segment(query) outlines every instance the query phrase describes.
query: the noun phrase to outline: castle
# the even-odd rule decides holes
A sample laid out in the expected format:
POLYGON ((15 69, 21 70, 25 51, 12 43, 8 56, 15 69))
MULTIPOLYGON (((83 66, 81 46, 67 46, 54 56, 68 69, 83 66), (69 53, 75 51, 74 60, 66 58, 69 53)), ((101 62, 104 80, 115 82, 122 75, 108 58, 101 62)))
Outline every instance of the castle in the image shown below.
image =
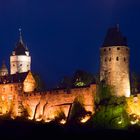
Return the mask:
MULTIPOLYGON (((82 104, 86 111, 91 112, 91 114, 95 114, 95 98, 97 91, 97 87, 96 82, 90 85, 85 87, 77 87, 69 90, 63 89, 56 89, 48 91, 42 92, 36 92, 36 82, 34 77, 31 71, 31 57, 28 49, 25 45, 21 33, 21 29, 19 39, 17 44, 10 57, 10 75, 4 62, 0 71, 0 115, 4 115, 9 114, 13 118, 19 117, 23 116, 25 110, 28 114, 28 119, 39 121, 43 120, 44 122, 48 122, 55 119, 59 114, 59 113, 63 112, 67 119, 69 116, 69 114, 73 105, 74 101, 78 100, 82 104)), ((130 95, 130 90, 129 67, 129 50, 126 39, 122 34, 119 27, 114 27, 109 29, 107 33, 103 44, 100 49, 100 82, 104 82, 108 85, 112 86, 114 90, 113 95, 118 97, 122 96, 129 97, 130 95)), ((81 118, 81 122, 86 122, 89 118, 89 116, 84 116, 86 117, 81 118)), ((66 123, 66 119, 62 119, 60 123, 66 123)))

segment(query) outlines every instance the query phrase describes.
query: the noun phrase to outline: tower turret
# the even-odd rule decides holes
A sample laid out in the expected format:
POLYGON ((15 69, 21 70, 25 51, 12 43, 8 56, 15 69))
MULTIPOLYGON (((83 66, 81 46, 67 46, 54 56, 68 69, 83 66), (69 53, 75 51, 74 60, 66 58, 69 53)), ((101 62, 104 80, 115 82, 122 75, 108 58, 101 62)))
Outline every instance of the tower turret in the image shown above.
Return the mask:
POLYGON ((31 56, 29 55, 29 51, 27 47, 26 45, 25 47, 25 45, 22 38, 21 29, 19 29, 20 35, 19 34, 19 39, 18 43, 17 43, 15 48, 12 53, 12 55, 10 57, 10 74, 12 74, 26 72, 30 70, 31 70, 31 56))
POLYGON ((126 38, 124 37, 120 31, 119 26, 111 28, 110 28, 107 33, 103 44, 101 48, 100 49, 100 81, 105 81, 106 84, 111 86, 113 87, 115 96, 124 96, 129 97, 130 95, 130 88, 129 69, 129 49, 128 47, 126 38))
POLYGON ((0 76, 4 76, 8 75, 8 70, 6 66, 5 61, 3 61, 2 64, 2 66, 0 70, 0 76))

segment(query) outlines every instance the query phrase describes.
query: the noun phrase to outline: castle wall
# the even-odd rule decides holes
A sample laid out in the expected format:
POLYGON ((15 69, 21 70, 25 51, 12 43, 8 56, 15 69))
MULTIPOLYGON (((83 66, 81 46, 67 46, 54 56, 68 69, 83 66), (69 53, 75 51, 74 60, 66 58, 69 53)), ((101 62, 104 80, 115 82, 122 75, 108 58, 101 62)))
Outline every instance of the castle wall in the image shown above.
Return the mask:
POLYGON ((105 80, 106 84, 111 85, 114 89, 114 95, 119 96, 124 96, 129 97, 130 95, 130 87, 129 70, 129 48, 125 46, 112 46, 110 47, 105 47, 100 49, 100 81, 105 80))
POLYGON ((42 93, 33 93, 24 95, 23 99, 23 103, 24 107, 28 110, 29 115, 29 119, 33 119, 34 118, 39 121, 39 120, 43 120, 46 122, 48 122, 52 120, 56 117, 62 112, 65 114, 66 118, 68 117, 68 112, 69 114, 70 107, 76 99, 82 104, 86 111, 90 111, 90 112, 94 113, 94 99, 96 92, 96 85, 91 85, 90 87, 78 88, 72 89, 68 92, 65 90, 55 90, 42 93))
POLYGON ((17 116, 18 112, 17 113, 18 107, 17 109, 18 101, 18 96, 21 92, 22 94, 22 84, 18 83, 11 83, 7 84, 0 84, 0 114, 4 115, 10 112, 13 112, 12 115, 14 112, 14 116, 17 116))

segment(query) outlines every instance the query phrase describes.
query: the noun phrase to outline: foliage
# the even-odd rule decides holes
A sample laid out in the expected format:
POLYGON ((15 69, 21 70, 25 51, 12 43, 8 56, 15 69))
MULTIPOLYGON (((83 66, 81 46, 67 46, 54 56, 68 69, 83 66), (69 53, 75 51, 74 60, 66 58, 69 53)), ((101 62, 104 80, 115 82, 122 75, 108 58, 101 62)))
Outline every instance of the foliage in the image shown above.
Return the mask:
POLYGON ((107 98, 107 102, 100 102, 98 106, 98 108, 95 115, 93 117, 93 125, 94 123, 97 127, 112 128, 118 129, 123 128, 127 128, 127 127, 129 124, 129 119, 127 114, 125 110, 125 103, 126 105, 125 97, 119 97, 111 96, 108 100, 107 98))
POLYGON ((139 88, 139 84, 140 76, 137 74, 133 72, 133 73, 130 74, 131 90, 132 95, 133 94, 138 93, 139 88))
POLYGON ((77 100, 75 100, 72 106, 72 108, 70 114, 70 118, 69 119, 71 123, 80 123, 80 119, 85 116, 87 115, 91 115, 92 113, 91 112, 87 112, 84 108, 82 104, 83 103, 81 103, 77 100))
POLYGON ((94 77, 93 74, 87 72, 82 70, 77 70, 74 74, 72 80, 73 78, 73 82, 74 86, 82 86, 89 85, 94 81, 94 77))
POLYGON ((72 78, 67 76, 64 76, 62 80, 59 82, 58 87, 61 88, 67 88, 68 89, 72 87, 72 78))
POLYGON ((39 74, 34 73, 33 75, 35 79, 36 83, 36 90, 39 91, 44 91, 46 88, 45 82, 43 81, 39 74))
POLYGON ((95 97, 95 101, 98 105, 99 102, 104 102, 108 101, 109 98, 110 100, 110 95, 111 97, 114 93, 114 89, 113 86, 111 86, 104 84, 100 83, 97 87, 97 96, 95 97))
POLYGON ((64 76, 62 80, 59 82, 58 87, 61 88, 65 88, 78 87, 90 85, 94 80, 95 82, 95 76, 94 78, 93 74, 86 72, 82 70, 78 70, 71 76, 64 76))

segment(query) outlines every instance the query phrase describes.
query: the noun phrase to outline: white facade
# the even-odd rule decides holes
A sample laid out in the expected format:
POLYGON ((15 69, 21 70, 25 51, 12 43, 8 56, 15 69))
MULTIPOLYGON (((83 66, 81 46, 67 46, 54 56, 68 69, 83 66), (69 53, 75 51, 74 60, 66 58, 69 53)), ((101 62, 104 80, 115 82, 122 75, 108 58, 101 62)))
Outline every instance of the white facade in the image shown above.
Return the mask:
POLYGON ((14 74, 18 72, 19 73, 26 72, 30 70, 31 70, 31 57, 28 55, 29 56, 25 55, 11 55, 10 58, 10 74, 14 74))

